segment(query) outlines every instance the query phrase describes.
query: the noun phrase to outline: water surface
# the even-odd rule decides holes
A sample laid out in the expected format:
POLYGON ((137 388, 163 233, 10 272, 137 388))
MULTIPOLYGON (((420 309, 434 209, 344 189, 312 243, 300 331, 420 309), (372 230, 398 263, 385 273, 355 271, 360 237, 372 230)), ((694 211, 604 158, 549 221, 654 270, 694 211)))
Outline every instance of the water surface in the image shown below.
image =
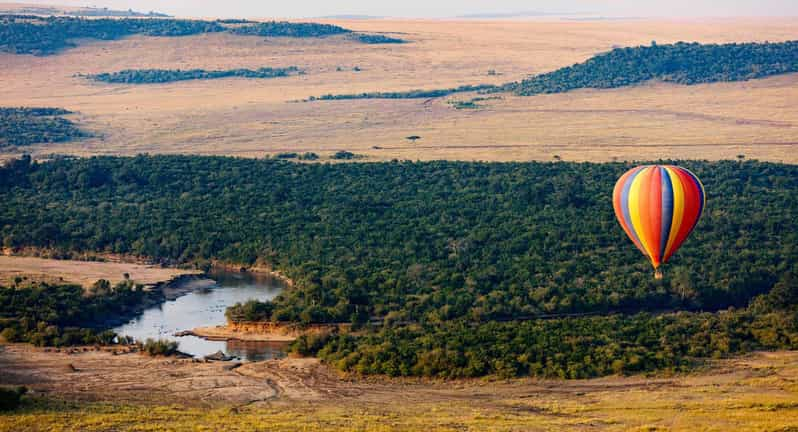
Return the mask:
POLYGON ((208 275, 216 284, 210 283, 204 287, 195 289, 181 296, 145 310, 142 315, 121 326, 114 329, 116 333, 133 337, 137 340, 143 341, 148 338, 172 340, 178 342, 180 351, 197 357, 201 357, 219 351, 246 360, 253 361, 284 357, 287 343, 281 342, 218 341, 211 341, 193 336, 174 336, 174 333, 195 328, 226 324, 224 313, 227 307, 250 299, 263 300, 270 300, 280 293, 285 285, 279 280, 267 275, 214 271, 208 275))

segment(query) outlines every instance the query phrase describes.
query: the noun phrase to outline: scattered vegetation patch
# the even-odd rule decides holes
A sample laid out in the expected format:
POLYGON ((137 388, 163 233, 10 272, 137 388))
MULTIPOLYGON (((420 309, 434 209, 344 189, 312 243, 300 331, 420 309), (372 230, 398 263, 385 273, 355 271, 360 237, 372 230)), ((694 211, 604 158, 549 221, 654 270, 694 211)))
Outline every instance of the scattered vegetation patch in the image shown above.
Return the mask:
POLYGON ((174 341, 170 341, 161 339, 156 340, 149 338, 141 345, 141 351, 151 356, 171 356, 178 353, 178 343, 174 341))
POLYGON ((447 102, 456 109, 478 109, 484 106, 478 103, 479 102, 502 99, 500 96, 493 96, 489 97, 476 97, 469 100, 454 100, 447 102))
POLYGON ((397 38, 389 37, 384 35, 376 34, 369 34, 357 33, 352 36, 354 40, 362 43, 369 44, 400 44, 407 43, 407 41, 397 38))
POLYGON ((207 71, 202 69, 180 70, 145 69, 141 70, 126 70, 110 73, 103 73, 87 76, 92 80, 110 83, 141 84, 164 83, 178 81, 216 79, 233 77, 248 78, 257 78, 261 79, 283 77, 305 73, 295 66, 285 68, 275 68, 265 67, 254 70, 246 69, 217 70, 207 71))
POLYGON ((0 108, 0 148, 14 146, 24 146, 39 143, 50 143, 67 141, 88 136, 89 134, 83 131, 71 121, 62 117, 72 112, 59 108, 0 108))
POLYGON ((353 159, 357 157, 355 154, 348 151, 339 151, 332 155, 332 159, 341 160, 349 160, 353 159))
POLYGON ((300 155, 299 154, 299 159, 302 160, 308 161, 317 160, 319 159, 319 155, 313 152, 306 152, 300 155))
POLYGON ((454 93, 484 91, 497 90, 499 86, 485 84, 479 85, 466 85, 455 88, 428 90, 414 90, 402 92, 368 92, 357 94, 350 94, 334 95, 330 94, 317 97, 311 96, 307 101, 324 100, 341 100, 364 99, 403 99, 426 98, 434 98, 446 96, 454 93))

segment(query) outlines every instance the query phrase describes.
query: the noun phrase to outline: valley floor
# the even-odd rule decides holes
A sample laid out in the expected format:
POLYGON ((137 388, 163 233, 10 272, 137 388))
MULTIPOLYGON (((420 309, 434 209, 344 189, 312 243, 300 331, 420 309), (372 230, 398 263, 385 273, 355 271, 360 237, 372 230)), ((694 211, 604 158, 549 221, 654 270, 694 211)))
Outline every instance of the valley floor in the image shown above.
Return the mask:
POLYGON ((0 346, 0 384, 26 385, 34 392, 30 402, 20 410, 0 416, 0 431, 77 430, 328 430, 526 431, 535 430, 790 430, 798 426, 798 352, 755 353, 744 357, 715 361, 706 370, 689 375, 613 377, 587 380, 460 380, 452 381, 367 379, 340 376, 314 359, 288 359, 242 364, 198 362, 190 359, 157 358, 91 349, 45 349, 15 344, 0 346))

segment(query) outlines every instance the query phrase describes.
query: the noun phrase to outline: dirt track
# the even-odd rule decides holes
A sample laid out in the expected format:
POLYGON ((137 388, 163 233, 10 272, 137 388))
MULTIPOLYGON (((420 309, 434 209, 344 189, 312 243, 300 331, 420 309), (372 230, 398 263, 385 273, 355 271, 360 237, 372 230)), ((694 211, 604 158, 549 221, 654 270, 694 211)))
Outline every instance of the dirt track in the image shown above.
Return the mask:
MULTIPOLYGON (((67 349, 57 350, 32 347, 24 344, 0 345, 0 384, 27 385, 34 390, 71 399, 150 402, 168 401, 191 404, 251 404, 261 402, 317 401, 339 403, 343 400, 391 404, 399 398, 406 402, 419 402, 469 400, 479 404, 494 404, 509 399, 549 396, 568 399, 632 391, 667 391, 675 396, 685 389, 714 388, 733 385, 724 392, 739 392, 747 380, 755 379, 763 390, 783 389, 785 396, 796 396, 784 386, 798 382, 798 352, 759 353, 743 358, 718 362, 709 373, 675 377, 610 377, 587 380, 553 380, 523 379, 508 381, 480 380, 432 381, 428 380, 373 378, 367 379, 342 376, 314 359, 291 358, 249 363, 204 362, 191 359, 151 357, 136 353, 117 354, 93 348, 67 349), (779 379, 762 380, 767 377, 779 379)), ((746 392, 754 397, 758 392, 748 388, 746 392)))
MULTIPOLYGON (((716 361, 705 372, 673 377, 609 377, 587 380, 551 380, 525 379, 499 381, 487 379, 447 381, 342 377, 314 359, 286 359, 244 364, 195 362, 190 359, 151 358, 140 354, 115 354, 90 350, 71 354, 16 344, 0 346, 0 384, 26 385, 36 394, 73 401, 102 401, 118 406, 138 407, 126 414, 137 420, 149 407, 162 412, 160 427, 195 431, 201 422, 217 422, 209 430, 229 424, 233 430, 371 430, 379 426, 379 430, 489 430, 494 431, 567 430, 791 430, 798 425, 798 352, 757 353, 736 359, 716 361), (189 412, 204 418, 185 419, 180 413, 189 412)), ((29 430, 46 430, 46 424, 71 424, 80 431, 87 422, 106 425, 95 430, 126 430, 118 410, 100 411, 69 411, 68 418, 54 417, 43 420, 38 412, 9 418, 7 425, 25 421, 29 430)))

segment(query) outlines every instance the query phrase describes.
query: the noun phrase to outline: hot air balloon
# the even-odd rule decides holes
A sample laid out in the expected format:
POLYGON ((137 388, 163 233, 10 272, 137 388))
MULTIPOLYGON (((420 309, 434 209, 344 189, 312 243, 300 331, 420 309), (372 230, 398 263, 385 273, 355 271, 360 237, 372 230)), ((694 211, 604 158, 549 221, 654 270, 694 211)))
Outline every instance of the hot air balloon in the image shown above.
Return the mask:
POLYGON ((706 199, 704 188, 699 179, 691 172, 683 168, 667 165, 648 165, 633 168, 621 176, 614 187, 613 203, 616 216, 621 226, 635 245, 651 262, 655 270, 655 279, 662 279, 661 266, 677 251, 697 224, 705 205, 706 199))

